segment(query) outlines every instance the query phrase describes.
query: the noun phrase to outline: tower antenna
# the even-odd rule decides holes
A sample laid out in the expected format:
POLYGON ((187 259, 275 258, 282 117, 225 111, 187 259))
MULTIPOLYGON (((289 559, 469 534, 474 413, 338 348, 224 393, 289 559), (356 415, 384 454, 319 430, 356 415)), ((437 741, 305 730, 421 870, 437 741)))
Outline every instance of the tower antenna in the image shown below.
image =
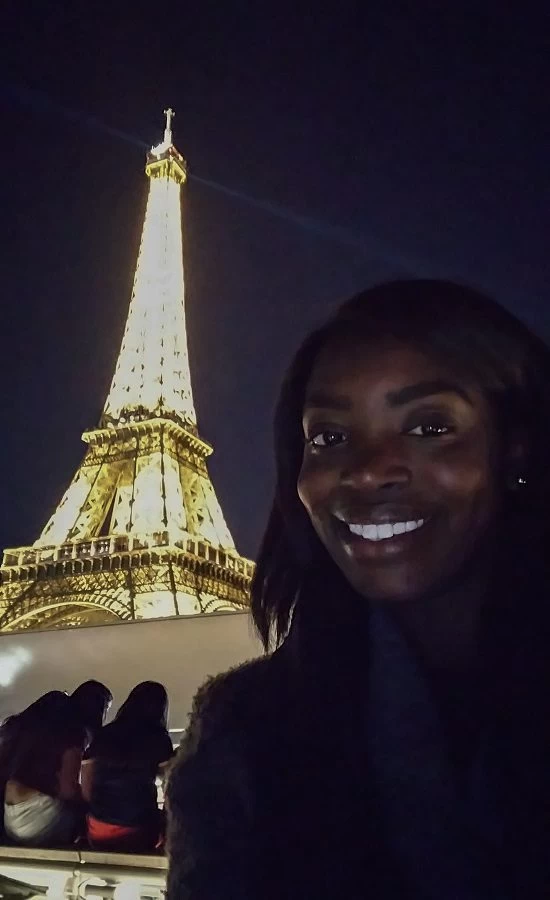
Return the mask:
POLYGON ((166 109, 165 108, 164 113, 166 117, 166 123, 164 135, 164 139, 165 143, 170 144, 172 143, 172 120, 176 113, 170 107, 166 109))

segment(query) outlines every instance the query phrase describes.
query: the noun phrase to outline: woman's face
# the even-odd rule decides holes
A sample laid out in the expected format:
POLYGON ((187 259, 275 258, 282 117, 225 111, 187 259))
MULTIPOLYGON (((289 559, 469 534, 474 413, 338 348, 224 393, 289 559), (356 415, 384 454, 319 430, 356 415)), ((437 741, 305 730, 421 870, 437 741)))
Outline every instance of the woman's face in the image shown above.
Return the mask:
POLYGON ((374 345, 350 338, 334 340, 321 352, 308 382, 303 413, 304 449, 297 493, 308 513, 316 533, 343 574, 359 593, 372 600, 406 600, 421 596, 458 572, 497 515, 498 441, 488 403, 482 391, 409 345, 391 341, 374 345))

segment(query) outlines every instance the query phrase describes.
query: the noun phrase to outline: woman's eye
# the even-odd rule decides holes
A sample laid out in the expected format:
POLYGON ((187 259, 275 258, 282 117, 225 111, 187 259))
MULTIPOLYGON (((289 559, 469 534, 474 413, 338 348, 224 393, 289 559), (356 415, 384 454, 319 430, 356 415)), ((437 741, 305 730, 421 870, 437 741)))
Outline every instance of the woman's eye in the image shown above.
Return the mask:
POLYGON ((442 423, 427 423, 421 424, 407 431, 407 434, 414 436, 425 437, 435 437, 445 435, 450 433, 454 430, 450 426, 442 423))
POLYGON ((321 448, 325 448, 337 446, 345 441, 345 435, 341 432, 329 430, 325 430, 315 433, 310 437, 308 439, 308 443, 315 447, 321 448))

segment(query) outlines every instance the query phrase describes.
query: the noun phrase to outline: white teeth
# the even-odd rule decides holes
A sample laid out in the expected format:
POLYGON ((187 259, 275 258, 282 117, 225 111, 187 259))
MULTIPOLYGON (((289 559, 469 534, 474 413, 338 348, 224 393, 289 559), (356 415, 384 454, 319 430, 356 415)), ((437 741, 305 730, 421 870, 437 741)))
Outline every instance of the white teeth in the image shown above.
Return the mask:
MULTIPOLYGON (((358 536, 362 536, 363 534, 363 526, 359 524, 349 524, 348 526, 351 532, 356 535, 358 536)), ((341 518, 338 515, 337 518, 341 518)))
POLYGON ((371 541, 377 541, 389 539, 397 535, 416 530, 424 524, 424 519, 415 520, 411 520, 403 522, 389 523, 384 523, 380 525, 347 523, 352 534, 371 541))

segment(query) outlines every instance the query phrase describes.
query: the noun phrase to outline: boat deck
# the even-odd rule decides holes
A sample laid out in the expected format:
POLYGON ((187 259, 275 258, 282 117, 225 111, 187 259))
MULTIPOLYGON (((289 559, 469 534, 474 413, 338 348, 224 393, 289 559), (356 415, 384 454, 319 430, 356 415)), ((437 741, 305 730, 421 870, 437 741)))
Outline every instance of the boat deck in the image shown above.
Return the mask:
POLYGON ((107 900, 163 900, 166 883, 167 858, 161 854, 155 855, 98 852, 83 848, 50 849, 13 846, 0 846, 0 896, 8 900, 37 900, 42 897, 48 900, 71 900, 84 897, 107 900))

